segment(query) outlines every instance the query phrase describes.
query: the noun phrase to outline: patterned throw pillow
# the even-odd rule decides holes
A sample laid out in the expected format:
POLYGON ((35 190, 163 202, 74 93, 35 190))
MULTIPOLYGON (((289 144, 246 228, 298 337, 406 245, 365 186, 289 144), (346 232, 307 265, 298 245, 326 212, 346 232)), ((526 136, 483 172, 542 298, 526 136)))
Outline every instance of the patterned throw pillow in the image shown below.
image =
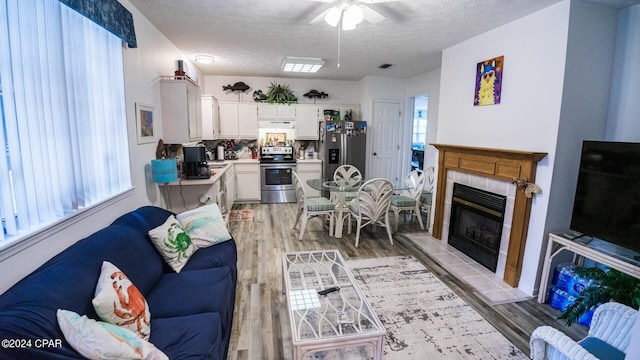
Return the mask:
POLYGON ((95 295, 92 303, 96 312, 103 321, 116 325, 124 327, 136 333, 143 339, 148 340, 150 333, 150 312, 145 298, 122 271, 110 262, 104 261, 102 265, 101 273, 96 286, 95 295))
POLYGON ((226 227, 224 220, 217 204, 211 204, 178 214, 176 218, 183 227, 197 248, 203 248, 225 241, 230 240, 231 236, 226 227))
POLYGON ((83 356, 90 359, 135 359, 168 360, 167 356, 152 344, 140 338, 133 331, 111 324, 94 320, 71 311, 57 309, 57 316, 58 323, 68 343, 83 356))
POLYGON ((170 215, 164 224, 147 232, 154 245, 159 251, 167 263, 178 273, 180 272, 196 249, 191 239, 184 230, 180 224, 173 215, 170 215))

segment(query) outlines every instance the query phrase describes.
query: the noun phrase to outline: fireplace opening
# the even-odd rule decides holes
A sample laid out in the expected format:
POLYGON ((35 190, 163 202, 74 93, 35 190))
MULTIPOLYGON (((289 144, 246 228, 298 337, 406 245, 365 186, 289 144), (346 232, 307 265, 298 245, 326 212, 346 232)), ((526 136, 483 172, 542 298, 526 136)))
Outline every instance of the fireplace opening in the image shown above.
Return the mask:
POLYGON ((460 184, 454 182, 449 232, 448 243, 490 270, 495 272, 497 267, 507 197, 497 194, 460 184))

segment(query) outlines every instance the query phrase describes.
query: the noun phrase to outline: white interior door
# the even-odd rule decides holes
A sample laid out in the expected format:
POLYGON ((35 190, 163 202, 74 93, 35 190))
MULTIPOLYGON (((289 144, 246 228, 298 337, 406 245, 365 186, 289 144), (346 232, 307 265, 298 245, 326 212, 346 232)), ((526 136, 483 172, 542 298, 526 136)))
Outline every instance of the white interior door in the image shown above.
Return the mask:
POLYGON ((401 120, 401 103, 392 101, 374 101, 372 108, 372 124, 369 134, 374 138, 371 142, 370 170, 367 176, 371 178, 376 177, 382 177, 390 180, 395 181, 400 179, 402 161, 400 161, 401 157, 401 144, 403 144, 404 126, 401 120))

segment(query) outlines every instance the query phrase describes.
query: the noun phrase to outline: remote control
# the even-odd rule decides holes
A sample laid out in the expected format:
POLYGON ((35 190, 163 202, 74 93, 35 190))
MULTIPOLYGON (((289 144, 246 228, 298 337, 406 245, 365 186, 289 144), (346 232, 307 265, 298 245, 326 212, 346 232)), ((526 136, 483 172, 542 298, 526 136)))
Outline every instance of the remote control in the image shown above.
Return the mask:
POLYGON ((337 291, 341 288, 338 287, 333 287, 318 291, 318 294, 321 295, 327 295, 327 294, 332 292, 337 291))

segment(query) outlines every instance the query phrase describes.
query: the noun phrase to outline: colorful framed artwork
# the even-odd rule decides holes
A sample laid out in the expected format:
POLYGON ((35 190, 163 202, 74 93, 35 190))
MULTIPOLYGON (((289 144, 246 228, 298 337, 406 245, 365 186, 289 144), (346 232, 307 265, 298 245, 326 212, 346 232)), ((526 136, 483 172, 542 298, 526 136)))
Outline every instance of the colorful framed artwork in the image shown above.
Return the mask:
POLYGON ((500 104, 501 100, 501 91, 503 71, 504 56, 494 58, 477 63, 474 103, 474 106, 491 105, 500 104))
POLYGON ((155 130, 154 115, 154 108, 149 105, 138 103, 136 103, 136 118, 137 140, 138 144, 141 144, 155 142, 156 138, 155 130))

